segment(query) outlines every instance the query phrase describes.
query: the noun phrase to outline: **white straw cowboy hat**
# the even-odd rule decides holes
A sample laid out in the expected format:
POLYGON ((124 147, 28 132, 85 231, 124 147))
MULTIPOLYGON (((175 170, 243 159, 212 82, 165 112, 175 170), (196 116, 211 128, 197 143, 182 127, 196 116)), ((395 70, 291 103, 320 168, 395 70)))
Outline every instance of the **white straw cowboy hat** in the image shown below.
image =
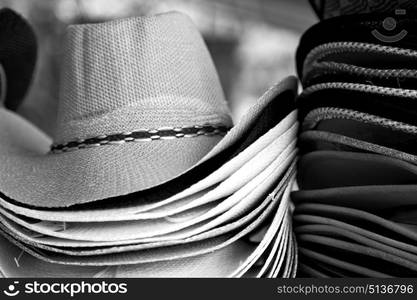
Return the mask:
MULTIPOLYGON (((0 190, 2 197, 23 205, 58 208, 126 195, 155 187, 173 179, 222 152, 246 132, 261 113, 263 108, 284 88, 276 86, 266 93, 242 120, 227 133, 232 123, 215 68, 201 36, 189 19, 178 13, 168 13, 149 17, 132 18, 104 23, 70 26, 67 35, 56 129, 53 141, 34 126, 7 109, 0 107, 0 190)), ((293 77, 284 84, 295 95, 296 82, 293 77)))

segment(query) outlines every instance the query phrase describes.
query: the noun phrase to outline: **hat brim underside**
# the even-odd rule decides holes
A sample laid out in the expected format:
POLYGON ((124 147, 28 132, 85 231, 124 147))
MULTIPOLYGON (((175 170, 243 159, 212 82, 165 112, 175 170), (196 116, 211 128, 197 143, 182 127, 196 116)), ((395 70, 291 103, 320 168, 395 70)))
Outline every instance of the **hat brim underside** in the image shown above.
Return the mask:
POLYGON ((416 118, 416 103, 417 93, 413 90, 394 88, 357 83, 333 82, 326 82, 305 88, 302 94, 297 98, 299 114, 299 119, 303 120, 309 112, 317 108, 328 107, 332 107, 349 109, 371 114, 381 117, 414 125, 417 125, 416 118))
POLYGON ((299 143, 303 153, 321 150, 356 151, 360 151, 381 154, 390 157, 403 160, 410 163, 417 164, 417 157, 416 155, 405 152, 363 140, 354 138, 340 134, 323 131, 314 130, 310 130, 302 133, 299 138, 299 143))
MULTIPOLYGON (((407 238, 402 237, 395 232, 389 233, 382 226, 377 234, 375 231, 375 223, 372 227, 372 221, 366 226, 367 221, 366 218, 360 221, 366 221, 361 224, 357 224, 353 225, 336 219, 338 218, 317 216, 314 212, 312 215, 300 215, 300 217, 295 216, 295 219, 300 221, 300 224, 295 231, 302 232, 315 232, 319 231, 321 236, 323 234, 327 236, 331 235, 334 230, 339 236, 344 236, 348 238, 352 238, 355 240, 373 247, 378 248, 382 243, 393 248, 388 250, 393 254, 397 254, 401 257, 409 258, 411 254, 404 252, 405 251, 415 253, 416 247, 412 244, 408 243, 407 238)), ((393 225, 387 222, 386 226, 393 225)), ((337 210, 338 206, 333 208, 337 210)), ((351 220, 357 222, 360 220, 351 220)))
POLYGON ((353 42, 336 42, 334 43, 328 43, 318 46, 310 51, 303 63, 303 77, 308 72, 315 68, 315 64, 326 61, 331 61, 341 63, 350 63, 356 66, 363 66, 371 68, 389 69, 390 68, 406 68, 415 65, 417 56, 417 50, 369 43, 353 42))
MULTIPOLYGON (((223 138, 217 135, 146 142, 132 142, 119 145, 106 145, 101 147, 81 149, 57 154, 48 153, 52 141, 35 127, 15 114, 4 109, 0 110, 0 164, 0 187, 1 197, 18 205, 49 208, 63 208, 107 199, 111 199, 113 205, 122 205, 124 195, 140 199, 142 190, 164 195, 164 184, 190 172, 198 166, 203 174, 214 158, 219 166, 231 157, 227 155, 220 160, 215 158, 225 153, 234 146, 235 155, 249 145, 248 141, 253 141, 272 127, 294 109, 294 99, 297 87, 297 80, 292 76, 268 90, 239 122, 223 138), (203 158, 195 153, 207 153, 203 158), (256 133, 249 129, 258 126, 256 133), (189 168, 183 166, 194 166, 189 168)), ((194 178, 189 178, 188 182, 182 183, 189 186, 194 178)))
POLYGON ((298 191, 293 194, 293 199, 296 204, 305 203, 318 203, 331 205, 337 201, 338 205, 358 209, 364 209, 370 212, 374 211, 376 212, 385 210, 388 211, 394 208, 403 206, 410 206, 415 204, 415 197, 413 198, 417 190, 417 185, 369 185, 365 186, 353 186, 332 188, 298 191))
POLYGON ((236 242, 225 248, 214 252, 203 255, 175 260, 150 263, 109 267, 103 266, 75 266, 52 263, 39 259, 37 253, 28 249, 22 245, 17 246, 15 241, 10 241, 9 237, 4 237, 0 235, 0 246, 1 252, 10 254, 1 256, 1 264, 5 275, 9 277, 22 277, 33 276, 56 277, 164 277, 179 277, 184 276, 193 277, 214 276, 225 277, 234 271, 244 259, 250 256, 253 247, 244 242, 236 242), (24 262, 20 262, 20 267, 16 266, 16 263, 13 257, 18 257, 22 250, 18 247, 21 246, 31 254, 24 256, 24 262))
POLYGON ((417 182, 417 166, 404 161, 383 156, 376 154, 355 152, 337 151, 316 151, 305 154, 299 161, 297 179, 301 189, 313 189, 339 187, 373 185, 409 184, 417 182))
POLYGON ((375 229, 379 227, 381 233, 378 237, 384 236, 386 240, 389 239, 396 247, 406 249, 410 251, 416 250, 414 245, 408 243, 416 240, 417 238, 416 232, 396 222, 374 214, 361 209, 353 208, 346 206, 327 204, 309 203, 311 204, 301 204, 299 209, 295 211, 295 222, 298 224, 313 223, 322 223, 331 224, 332 226, 345 227, 347 226, 351 231, 357 231, 358 233, 363 235, 364 230, 372 229, 370 232, 375 236, 375 229))

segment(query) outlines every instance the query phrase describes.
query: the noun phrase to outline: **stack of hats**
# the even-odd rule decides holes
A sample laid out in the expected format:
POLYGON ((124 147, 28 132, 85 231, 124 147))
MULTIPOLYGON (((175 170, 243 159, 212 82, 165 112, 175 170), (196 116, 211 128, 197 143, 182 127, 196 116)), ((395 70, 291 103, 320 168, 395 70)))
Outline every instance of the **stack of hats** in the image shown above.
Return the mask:
POLYGON ((302 154, 298 168, 298 184, 301 190, 291 195, 296 205, 294 220, 300 255, 300 276, 337 277, 350 276, 370 277, 417 276, 417 139, 417 16, 405 10, 397 10, 395 14, 367 14, 336 17, 322 21, 311 28, 302 37, 297 54, 297 67, 304 89, 298 100, 302 132, 299 138, 302 154))
MULTIPOLYGON (((53 140, 7 107, 0 107, 0 269, 4 276, 139 277, 294 277, 297 267, 297 253, 291 225, 289 196, 294 186, 296 147, 298 124, 294 101, 297 89, 297 79, 289 78, 269 89, 237 124, 233 126, 214 65, 199 32, 188 18, 178 12, 159 15, 118 20, 105 23, 70 26, 67 31, 57 123, 53 140)), ((12 94, 14 78, 8 76, 7 64, 15 63, 14 71, 18 70, 19 59, 6 60, 0 55, 0 62, 5 69, 3 81, 8 84, 6 99, 12 94)), ((11 37, 1 42, 0 48, 16 41, 11 37)))
POLYGON ((317 15, 320 19, 327 19, 333 17, 348 15, 370 13, 391 13, 396 9, 401 7, 402 9, 411 10, 417 10, 417 3, 413 0, 348 0, 350 1, 342 0, 308 0, 317 15))

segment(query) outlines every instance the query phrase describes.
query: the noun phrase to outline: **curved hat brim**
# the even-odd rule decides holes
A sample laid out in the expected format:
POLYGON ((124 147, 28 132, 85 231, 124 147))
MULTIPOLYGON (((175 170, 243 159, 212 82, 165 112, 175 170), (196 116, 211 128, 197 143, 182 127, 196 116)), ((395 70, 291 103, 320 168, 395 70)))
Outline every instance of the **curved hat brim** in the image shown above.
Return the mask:
POLYGON ((70 222, 66 223, 67 229, 63 231, 56 229, 60 227, 56 222, 51 222, 43 221, 38 223, 28 222, 4 210, 0 209, 1 214, 6 217, 24 227, 47 236, 54 236, 58 238, 84 241, 107 242, 116 242, 122 240, 137 240, 143 243, 148 242, 181 239, 185 239, 208 230, 239 217, 245 212, 257 205, 259 200, 269 191, 276 182, 276 176, 279 176, 289 165, 294 158, 295 152, 291 156, 279 158, 261 174, 255 178, 243 188, 231 196, 223 200, 220 204, 209 207, 204 206, 186 211, 184 216, 169 217, 163 218, 144 219, 120 222, 70 222))
POLYGON ((316 262, 317 263, 326 267, 330 271, 334 274, 335 271, 339 274, 343 274, 344 277, 348 275, 344 272, 348 272, 350 278, 354 273, 354 275, 364 277, 390 277, 389 275, 361 266, 359 266, 352 262, 342 258, 338 257, 339 258, 332 257, 320 251, 308 249, 310 248, 299 245, 299 251, 301 258, 301 262, 306 261, 311 262, 314 266, 316 262))
POLYGON ((181 211, 192 208, 217 199, 222 199, 239 189, 263 170, 270 162, 272 158, 280 154, 282 150, 288 153, 289 148, 294 149, 298 125, 296 111, 293 111, 265 134, 260 137, 249 146, 207 176, 176 194, 156 201, 148 201, 139 197, 133 201, 127 201, 122 204, 112 201, 113 203, 103 206, 101 201, 95 202, 100 205, 91 204, 86 207, 82 205, 66 209, 58 209, 28 208, 16 205, 0 198, 0 205, 6 209, 21 215, 42 220, 72 222, 111 221, 134 220, 151 217, 151 215, 160 217, 172 215, 175 211, 181 211))
POLYGON ((385 270, 392 270, 395 275, 404 274, 412 275, 417 269, 417 264, 414 262, 396 255, 371 247, 368 245, 360 245, 354 242, 347 241, 344 239, 333 237, 322 236, 317 234, 300 234, 298 237, 301 247, 308 248, 312 247, 326 254, 329 258, 334 257, 353 264, 359 267, 378 272, 385 272, 385 270))
POLYGON ((346 136, 341 134, 337 134, 325 131, 309 130, 302 133, 299 138, 301 148, 303 152, 310 152, 320 150, 332 150, 355 151, 361 151, 379 154, 406 161, 410 163, 417 164, 417 156, 406 152, 362 140, 346 136))
POLYGON ((157 141, 142 143, 126 143, 122 145, 88 148, 57 154, 47 154, 52 141, 35 127, 15 114, 4 109, 0 109, 0 169, 0 190, 3 199, 25 206, 60 208, 89 203, 106 199, 102 205, 116 201, 118 205, 137 199, 164 199, 169 194, 174 194, 211 173, 229 159, 239 153, 291 112, 295 107, 294 99, 297 91, 297 79, 290 77, 267 91, 248 112, 237 125, 232 128, 221 140, 219 136, 202 136, 184 139, 179 144, 177 140, 164 140, 162 144, 157 141), (203 148, 207 155, 201 159, 192 155, 191 149, 203 148), (180 173, 180 166, 186 164, 195 166, 180 173), (211 149, 214 139, 220 139, 216 146, 211 149))
POLYGON ((190 277, 225 277, 239 266, 241 261, 250 254, 253 248, 242 242, 233 243, 227 247, 215 252, 189 258, 171 260, 152 263, 109 267, 97 266, 72 266, 46 262, 38 258, 39 254, 21 245, 29 253, 20 260, 18 267, 14 258, 19 256, 22 251, 15 243, 8 240, 10 237, 4 237, 0 235, 0 247, 1 253, 6 253, 9 255, 0 255, 0 262, 2 272, 8 277, 55 277, 126 277, 166 277, 172 277, 176 278, 185 276, 190 277))
MULTIPOLYGON (((252 220, 245 226, 229 234, 219 236, 202 240, 197 242, 183 243, 179 245, 163 248, 163 250, 155 250, 154 252, 135 250, 128 253, 122 253, 104 254, 89 256, 71 256, 45 251, 38 250, 38 258, 51 262, 63 264, 86 265, 114 265, 139 264, 184 258, 207 254, 221 249, 239 241, 244 236, 251 232, 265 220, 269 216, 274 213, 274 208, 279 203, 269 203, 269 209, 265 209, 262 213, 252 220)), ((257 246, 253 245, 254 249, 257 246)))
POLYGON ((314 225, 323 225, 334 228, 338 228, 372 239, 376 241, 390 246, 410 253, 417 254, 417 246, 413 243, 407 242, 407 238, 403 238, 403 237, 399 235, 395 237, 395 232, 391 233, 383 230, 380 232, 375 231, 375 226, 373 229, 361 224, 356 220, 352 220, 354 225, 344 221, 337 220, 337 218, 318 216, 313 213, 309 215, 306 211, 301 214, 299 214, 294 217, 295 222, 298 224, 298 228, 314 225))
POLYGON ((415 146, 413 141, 417 131, 417 127, 406 123, 400 122, 370 114, 352 110, 328 107, 311 111, 304 120, 303 125, 303 130, 312 129, 325 132, 329 132, 364 141, 411 154, 417 154, 414 150, 415 146))
POLYGON ((404 161, 376 154, 341 151, 314 151, 302 156, 299 161, 298 170, 298 182, 301 189, 318 189, 351 186, 401 184, 406 184, 417 183, 417 166, 404 161))
POLYGON ((391 88, 380 86, 343 82, 328 82, 307 87, 300 95, 297 99, 297 107, 299 110, 300 120, 303 120, 309 112, 317 108, 328 107, 332 107, 356 110, 361 112, 376 115, 385 118, 414 125, 417 125, 416 119, 416 106, 417 92, 413 90, 395 88, 391 88))

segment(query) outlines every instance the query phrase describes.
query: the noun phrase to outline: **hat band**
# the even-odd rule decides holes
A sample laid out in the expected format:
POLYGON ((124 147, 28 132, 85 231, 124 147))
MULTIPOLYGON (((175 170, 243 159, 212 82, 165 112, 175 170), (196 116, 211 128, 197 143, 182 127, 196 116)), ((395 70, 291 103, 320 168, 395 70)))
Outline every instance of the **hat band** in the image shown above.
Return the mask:
POLYGON ((2 65, 1 63, 0 66, 0 105, 2 102, 3 104, 6 97, 6 95, 7 83, 6 74, 2 65))
POLYGON ((61 153, 80 149, 103 146, 106 145, 118 145, 130 142, 148 142, 158 140, 204 136, 223 135, 231 128, 220 124, 207 124, 205 125, 199 125, 179 127, 167 127, 156 129, 143 129, 131 132, 127 132, 108 135, 102 135, 95 137, 73 141, 61 144, 55 144, 51 146, 51 153, 61 153))

